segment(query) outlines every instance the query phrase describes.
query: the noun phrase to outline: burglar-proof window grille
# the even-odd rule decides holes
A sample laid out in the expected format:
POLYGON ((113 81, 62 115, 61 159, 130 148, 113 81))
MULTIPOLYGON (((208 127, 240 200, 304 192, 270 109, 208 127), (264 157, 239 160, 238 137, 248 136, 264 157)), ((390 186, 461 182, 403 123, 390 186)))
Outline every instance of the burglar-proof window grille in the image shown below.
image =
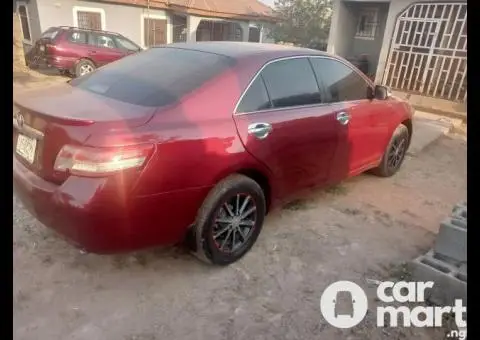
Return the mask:
POLYGON ((370 8, 361 10, 358 19, 356 33, 355 37, 357 38, 370 39, 374 39, 376 35, 376 32, 378 24, 377 20, 378 20, 378 8, 370 8))

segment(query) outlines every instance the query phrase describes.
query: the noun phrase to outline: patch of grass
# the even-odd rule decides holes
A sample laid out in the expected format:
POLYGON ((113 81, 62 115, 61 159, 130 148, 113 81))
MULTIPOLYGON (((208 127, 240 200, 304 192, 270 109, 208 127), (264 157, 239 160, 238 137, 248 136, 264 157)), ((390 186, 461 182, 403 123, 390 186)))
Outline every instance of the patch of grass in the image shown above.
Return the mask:
POLYGON ((389 277, 395 280, 400 281, 411 281, 412 279, 412 273, 409 268, 408 263, 404 262, 398 265, 391 265, 388 271, 388 273, 389 277))
POLYGON ((42 262, 48 265, 52 264, 53 262, 53 260, 51 256, 49 255, 45 255, 45 256, 41 258, 42 262))
POLYGON ((20 290, 16 293, 15 298, 18 304, 19 303, 20 303, 28 301, 30 299, 30 295, 27 293, 21 290, 20 290))
POLYGON ((155 340, 159 339, 156 334, 152 333, 143 333, 139 334, 136 334, 125 337, 125 340, 155 340))
POLYGON ((128 265, 128 264, 124 255, 117 255, 112 258, 113 263, 113 266, 117 269, 123 269, 127 267, 128 265))
POLYGON ((293 201, 292 201, 284 205, 283 209, 287 210, 296 211, 300 210, 304 210, 308 209, 308 201, 303 199, 298 199, 293 201))
POLYGON ((342 210, 343 213, 347 215, 351 215, 353 216, 360 215, 361 213, 361 211, 359 209, 355 208, 346 208, 342 210))
POLYGON ((337 184, 326 189, 325 192, 333 195, 342 196, 346 195, 348 192, 348 190, 346 186, 342 184, 337 184))
POLYGON ((148 258, 146 254, 144 253, 136 253, 134 256, 135 259, 138 264, 143 267, 147 266, 148 262, 148 258))

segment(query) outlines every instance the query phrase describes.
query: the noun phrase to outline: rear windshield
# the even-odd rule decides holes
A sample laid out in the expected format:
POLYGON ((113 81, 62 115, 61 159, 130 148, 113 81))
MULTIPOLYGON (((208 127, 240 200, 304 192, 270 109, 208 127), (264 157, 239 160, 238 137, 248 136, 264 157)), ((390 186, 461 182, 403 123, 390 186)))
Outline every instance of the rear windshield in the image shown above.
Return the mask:
POLYGON ((127 57, 103 67, 88 75, 73 80, 69 83, 75 87, 121 101, 138 105, 156 107, 172 104, 188 93, 199 87, 204 83, 223 72, 232 65, 233 59, 224 56, 198 51, 165 47, 167 48, 153 48, 127 57))
POLYGON ((42 33, 41 38, 48 38, 52 40, 54 40, 58 33, 59 33, 59 29, 57 28, 52 27, 46 30, 46 31, 42 33))

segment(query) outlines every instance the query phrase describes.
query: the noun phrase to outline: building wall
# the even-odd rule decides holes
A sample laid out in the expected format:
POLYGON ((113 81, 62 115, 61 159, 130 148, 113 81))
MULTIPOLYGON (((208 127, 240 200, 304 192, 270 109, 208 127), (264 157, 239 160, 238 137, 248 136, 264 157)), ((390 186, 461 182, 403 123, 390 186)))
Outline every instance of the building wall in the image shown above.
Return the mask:
MULTIPOLYGON (((371 40, 367 39, 355 38, 355 34, 352 36, 353 40, 349 52, 351 56, 358 56, 362 54, 368 55, 369 65, 369 70, 375 70, 377 67, 383 41, 384 33, 388 14, 389 4, 387 3, 368 3, 368 7, 378 8, 378 21, 379 25, 376 29, 375 38, 371 40)), ((350 3, 351 11, 355 13, 355 17, 357 18, 360 11, 367 4, 359 3, 350 3)), ((354 27, 354 32, 356 31, 356 27, 354 27)))
MULTIPOLYGON (((163 18, 167 18, 167 13, 161 10, 145 9, 140 7, 119 5, 73 0, 60 0, 54 2, 50 0, 36 0, 38 3, 38 7, 40 18, 41 28, 43 32, 50 27, 63 25, 70 26, 75 26, 73 7, 81 7, 98 9, 104 12, 105 24, 105 29, 111 31, 117 32, 127 37, 139 45, 143 45, 142 24, 143 26, 143 16, 149 14, 154 17, 163 18)), ((171 38, 171 24, 169 21, 167 29, 168 35, 171 38)))
POLYGON ((333 11, 331 24, 327 48, 327 52, 341 56, 348 56, 350 53, 352 40, 354 36, 356 27, 356 22, 355 12, 352 12, 350 8, 344 5, 343 1, 339 0, 334 0, 333 7, 333 11))
POLYGON ((21 4, 25 5, 27 10, 27 15, 29 22, 31 41, 21 40, 23 44, 24 53, 28 53, 32 46, 32 43, 41 36, 42 31, 41 30, 37 3, 34 1, 15 1, 14 4, 15 14, 19 20, 18 14, 16 10, 18 5, 21 4))
MULTIPOLYGON (((75 6, 79 7, 94 8, 103 11, 105 20, 105 29, 111 31, 121 33, 136 43, 143 46, 143 17, 149 15, 156 18, 168 18, 167 31, 167 43, 172 42, 173 32, 173 27, 167 11, 152 9, 149 10, 145 8, 133 6, 128 6, 116 4, 98 3, 90 1, 70 0, 60 0, 56 1, 48 0, 31 0, 32 3, 38 2, 38 14, 40 26, 42 32, 50 27, 62 25, 71 26, 75 26, 73 10, 75 6)), ((243 29, 248 29, 249 21, 243 21, 231 20, 239 23, 243 29)), ((202 19, 210 19, 208 18, 199 18, 202 19)), ((246 39, 248 42, 248 34, 246 39)))

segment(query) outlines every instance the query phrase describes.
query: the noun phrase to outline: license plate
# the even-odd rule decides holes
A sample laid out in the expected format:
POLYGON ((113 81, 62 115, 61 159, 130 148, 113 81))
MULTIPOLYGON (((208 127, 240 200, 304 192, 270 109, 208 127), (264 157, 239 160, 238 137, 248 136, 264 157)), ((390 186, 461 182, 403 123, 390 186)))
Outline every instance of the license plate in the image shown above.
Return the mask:
POLYGON ((16 153, 23 157, 25 159, 31 164, 34 162, 37 142, 37 140, 26 136, 24 135, 19 134, 18 137, 16 147, 16 153))
POLYGON ((41 45, 40 47, 40 51, 43 51, 41 52, 45 51, 45 46, 41 45))

